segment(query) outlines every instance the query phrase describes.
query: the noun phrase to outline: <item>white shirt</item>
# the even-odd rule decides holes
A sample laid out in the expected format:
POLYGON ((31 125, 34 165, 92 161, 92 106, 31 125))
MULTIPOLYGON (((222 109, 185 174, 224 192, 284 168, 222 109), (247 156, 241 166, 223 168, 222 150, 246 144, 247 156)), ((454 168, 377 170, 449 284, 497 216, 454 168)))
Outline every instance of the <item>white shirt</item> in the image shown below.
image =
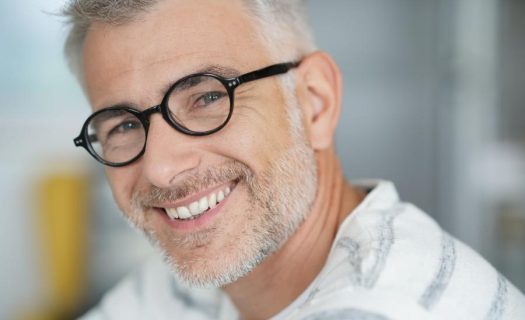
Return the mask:
MULTIPOLYGON (((442 230, 429 216, 409 203, 400 202, 396 189, 389 181, 353 184, 357 187, 371 190, 365 199, 341 224, 324 267, 320 273, 303 293, 272 320, 297 319, 307 320, 326 319, 349 319, 364 320, 409 319, 525 319, 525 296, 474 251, 442 230)), ((213 320, 239 319, 239 315, 226 295, 219 289, 195 289, 187 288, 178 283, 164 264, 157 260, 149 262, 140 270, 127 278, 105 296, 99 305, 81 320, 138 319, 159 320, 170 319, 213 320)))

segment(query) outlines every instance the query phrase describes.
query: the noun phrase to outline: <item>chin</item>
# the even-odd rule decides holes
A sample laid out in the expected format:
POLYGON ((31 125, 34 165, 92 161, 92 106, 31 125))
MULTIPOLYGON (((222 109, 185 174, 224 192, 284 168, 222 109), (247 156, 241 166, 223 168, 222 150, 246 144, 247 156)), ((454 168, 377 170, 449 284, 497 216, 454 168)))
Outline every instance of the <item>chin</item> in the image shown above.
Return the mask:
POLYGON ((219 288, 231 284, 250 273, 261 261, 252 261, 249 262, 243 261, 244 258, 232 253, 212 254, 207 255, 204 251, 187 257, 164 254, 164 260, 168 265, 178 281, 189 287, 204 288, 219 288))

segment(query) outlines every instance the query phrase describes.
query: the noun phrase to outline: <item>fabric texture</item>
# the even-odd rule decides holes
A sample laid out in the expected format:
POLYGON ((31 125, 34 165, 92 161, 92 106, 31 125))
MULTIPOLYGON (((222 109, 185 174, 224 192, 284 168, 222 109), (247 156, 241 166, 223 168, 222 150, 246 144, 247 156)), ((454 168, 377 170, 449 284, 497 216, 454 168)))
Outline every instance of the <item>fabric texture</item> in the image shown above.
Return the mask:
MULTIPOLYGON (((424 319, 481 319, 485 320, 508 319, 525 319, 525 296, 479 255, 471 249, 444 231, 426 214, 411 204, 400 202, 397 192, 393 184, 387 181, 361 181, 353 185, 370 191, 365 199, 345 220, 340 227, 325 265, 320 273, 303 293, 291 304, 271 320, 299 319, 304 320, 338 319, 345 320, 424 319)), ((211 320, 239 319, 237 312, 227 296, 218 289, 190 289, 179 284, 162 262, 155 260, 147 263, 137 272, 124 279, 118 286, 107 294, 96 308, 82 318, 82 320, 135 319, 161 320, 168 319, 211 320)))

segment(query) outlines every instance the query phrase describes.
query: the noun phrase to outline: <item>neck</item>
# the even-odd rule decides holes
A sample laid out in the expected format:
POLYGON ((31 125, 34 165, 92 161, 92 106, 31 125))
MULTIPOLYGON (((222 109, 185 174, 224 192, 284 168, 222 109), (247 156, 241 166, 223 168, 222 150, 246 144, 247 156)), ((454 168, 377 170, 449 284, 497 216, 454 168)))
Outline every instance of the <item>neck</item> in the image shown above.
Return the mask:
POLYGON ((308 217, 298 230, 281 248, 245 277, 223 288, 239 311, 242 317, 247 320, 258 319, 267 319, 281 311, 295 300, 308 286, 320 272, 325 263, 339 226, 342 222, 364 197, 362 193, 351 186, 345 179, 334 150, 332 149, 322 151, 317 154, 318 172, 318 188, 316 198, 311 211, 308 217))

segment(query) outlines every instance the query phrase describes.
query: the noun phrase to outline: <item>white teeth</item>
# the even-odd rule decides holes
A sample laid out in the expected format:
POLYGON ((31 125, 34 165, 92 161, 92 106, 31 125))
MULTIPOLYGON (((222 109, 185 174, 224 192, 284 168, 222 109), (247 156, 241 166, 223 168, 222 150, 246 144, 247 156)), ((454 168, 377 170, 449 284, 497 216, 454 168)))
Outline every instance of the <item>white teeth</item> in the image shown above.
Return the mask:
POLYGON ((178 208, 177 207, 177 212, 180 219, 184 219, 191 218, 192 216, 189 209, 187 207, 183 206, 178 208))
POLYGON ((195 201, 196 202, 191 203, 189 207, 189 209, 192 215, 197 215, 201 213, 200 209, 199 208, 199 202, 195 201))
POLYGON ((216 207, 217 203, 217 197, 215 193, 211 194, 208 201, 209 205, 210 208, 212 209, 216 207))
POLYGON ((199 213, 201 213, 205 211, 209 208, 208 204, 208 200, 207 197, 204 197, 199 200, 199 213))
POLYGON ((177 212, 179 210, 172 208, 166 208, 166 212, 167 214, 172 220, 175 219, 179 218, 179 216, 177 212))
POLYGON ((219 202, 223 201, 231 192, 231 187, 226 187, 225 189, 220 191, 217 193, 212 193, 209 195, 200 199, 201 200, 193 202, 188 206, 182 206, 175 209, 173 208, 165 208, 167 215, 172 219, 181 219, 183 220, 190 219, 201 214, 207 210, 215 208, 219 202))

